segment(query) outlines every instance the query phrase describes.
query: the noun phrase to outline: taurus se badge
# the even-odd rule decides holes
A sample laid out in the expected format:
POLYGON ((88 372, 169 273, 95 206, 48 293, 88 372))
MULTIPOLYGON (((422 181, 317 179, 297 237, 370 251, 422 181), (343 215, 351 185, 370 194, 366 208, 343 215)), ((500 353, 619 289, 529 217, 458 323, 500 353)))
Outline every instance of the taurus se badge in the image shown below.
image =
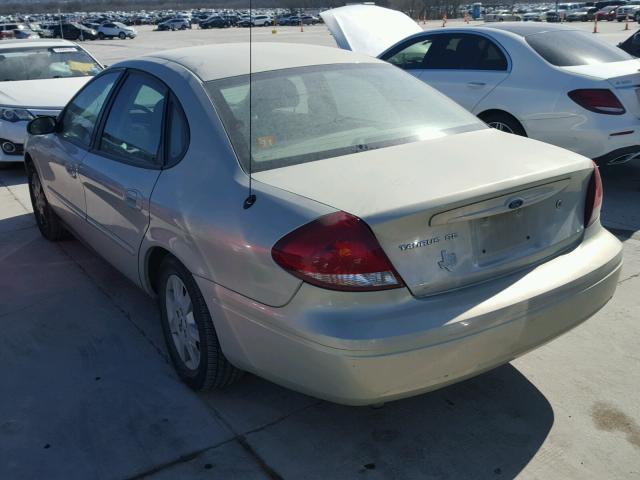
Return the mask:
POLYGON ((455 253, 450 253, 446 250, 441 250, 441 260, 438 262, 438 266, 442 269, 447 271, 451 271, 456 266, 457 262, 457 258, 455 253))

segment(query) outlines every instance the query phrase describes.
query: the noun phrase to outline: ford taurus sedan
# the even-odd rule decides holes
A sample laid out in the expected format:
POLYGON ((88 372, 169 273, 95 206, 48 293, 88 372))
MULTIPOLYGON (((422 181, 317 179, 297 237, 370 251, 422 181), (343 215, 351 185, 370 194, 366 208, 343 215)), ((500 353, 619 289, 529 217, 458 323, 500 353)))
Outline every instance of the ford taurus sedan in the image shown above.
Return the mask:
POLYGON ((604 165, 628 162, 640 156, 640 102, 638 94, 640 82, 640 62, 622 50, 597 39, 591 34, 567 25, 550 25, 546 23, 503 23, 454 29, 450 28, 425 31, 403 13, 375 6, 354 5, 326 11, 321 14, 340 47, 375 56, 403 69, 450 97, 491 126, 507 132, 526 136, 562 147, 589 157, 604 165))
POLYGON ((491 129, 443 95, 399 69, 371 57, 324 47, 261 43, 254 46, 251 76, 248 44, 196 47, 159 53, 118 64, 96 77, 69 103, 58 119, 46 116, 32 121, 25 159, 36 220, 44 237, 56 241, 70 230, 158 301, 167 347, 180 377, 195 390, 227 385, 244 370, 305 393, 345 404, 364 405, 410 396, 449 384, 501 365, 571 329, 598 311, 613 296, 621 266, 621 244, 599 224, 602 189, 599 173, 590 159, 553 146, 491 129))

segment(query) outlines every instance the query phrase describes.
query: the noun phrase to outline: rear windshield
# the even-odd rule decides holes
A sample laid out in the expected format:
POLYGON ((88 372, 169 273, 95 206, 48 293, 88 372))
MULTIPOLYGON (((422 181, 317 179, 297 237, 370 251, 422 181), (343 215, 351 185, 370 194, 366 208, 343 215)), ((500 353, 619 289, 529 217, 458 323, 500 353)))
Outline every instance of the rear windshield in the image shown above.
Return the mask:
POLYGON ((0 81, 15 81, 72 77, 94 76, 101 71, 101 67, 85 52, 78 47, 70 46, 62 46, 60 47, 48 47, 12 49, 0 50, 0 81))
POLYGON ((456 132, 486 128, 478 119, 456 104, 425 84, 394 66, 382 64, 345 64, 316 66, 288 69, 256 74, 252 77, 250 94, 248 75, 207 82, 205 86, 222 120, 243 168, 248 169, 251 155, 251 168, 255 172, 444 136, 456 132))
POLYGON ((550 63, 557 66, 576 66, 623 61, 633 59, 629 54, 618 48, 593 38, 593 34, 580 31, 556 31, 554 32, 544 32, 526 36, 525 40, 537 53, 550 63))

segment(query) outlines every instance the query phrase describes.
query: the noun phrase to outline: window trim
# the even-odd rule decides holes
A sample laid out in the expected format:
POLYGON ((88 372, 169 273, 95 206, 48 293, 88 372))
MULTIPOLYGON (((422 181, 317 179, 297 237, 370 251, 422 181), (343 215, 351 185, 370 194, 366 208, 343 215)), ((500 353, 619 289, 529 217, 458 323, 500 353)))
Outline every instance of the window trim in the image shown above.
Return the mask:
POLYGON ((163 128, 163 140, 164 159, 162 169, 168 169, 175 166, 181 162, 190 148, 191 142, 191 130, 186 112, 174 92, 169 89, 169 100, 166 104, 165 109, 165 114, 163 128), (170 113, 172 105, 176 105, 182 114, 185 121, 186 131, 186 141, 185 146, 176 160, 172 161, 171 162, 169 153, 170 143, 170 138, 169 130, 172 125, 173 117, 170 113))
POLYGON ((163 112, 161 133, 159 146, 158 146, 156 162, 152 165, 148 162, 140 160, 134 160, 123 155, 112 154, 99 149, 99 141, 102 137, 106 123, 116 99, 127 79, 133 75, 137 75, 150 78, 160 83, 166 90, 166 99, 169 100, 172 91, 165 83, 157 77, 145 71, 133 68, 127 68, 125 72, 115 91, 114 91, 104 109, 99 123, 94 131, 94 135, 89 153, 121 163, 148 170, 163 170, 165 159, 166 128, 165 126, 167 118, 169 101, 165 101, 163 112))
POLYGON ((379 58, 385 61, 413 43, 430 39, 436 36, 445 35, 461 35, 459 34, 481 36, 495 44, 505 57, 507 64, 507 69, 503 70, 471 69, 426 69, 424 68, 411 70, 445 71, 486 72, 496 72, 511 73, 512 69, 512 60, 510 55, 500 42, 490 35, 483 32, 479 32, 474 30, 452 30, 454 29, 441 32, 429 32, 419 33, 407 39, 384 52, 379 58))
POLYGON ((76 146, 86 151, 91 151, 96 131, 98 129, 102 117, 106 108, 109 104, 110 100, 119 87, 120 82, 122 81, 124 69, 105 69, 94 77, 81 88, 71 99, 58 115, 57 117, 58 127, 56 133, 60 141, 67 142, 76 146), (70 105, 94 82, 101 77, 116 72, 118 75, 99 113, 91 134, 89 145, 80 144, 81 142, 62 137, 62 128, 64 127, 62 120, 70 105))

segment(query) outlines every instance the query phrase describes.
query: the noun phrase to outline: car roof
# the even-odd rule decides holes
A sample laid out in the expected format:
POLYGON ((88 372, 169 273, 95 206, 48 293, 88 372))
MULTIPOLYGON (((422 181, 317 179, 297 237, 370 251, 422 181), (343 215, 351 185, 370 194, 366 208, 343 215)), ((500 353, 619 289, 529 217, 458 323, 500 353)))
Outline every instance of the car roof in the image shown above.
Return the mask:
POLYGON ((0 43, 0 52, 4 49, 8 49, 25 48, 25 49, 37 47, 59 47, 76 46, 76 44, 70 41, 60 39, 56 40, 40 39, 33 39, 29 40, 5 40, 0 43))
POLYGON ((485 25, 480 28, 486 28, 506 31, 522 37, 543 33, 559 31, 574 31, 579 30, 575 27, 551 24, 540 22, 501 22, 494 25, 485 25))
MULTIPOLYGON (((249 74, 249 65, 250 43, 235 43, 189 47, 149 54, 142 58, 155 58, 167 60, 180 64, 190 70, 203 81, 215 80, 249 74)), ((375 58, 331 47, 285 43, 254 42, 251 47, 252 69, 253 73, 317 65, 348 63, 385 63, 375 58)))

